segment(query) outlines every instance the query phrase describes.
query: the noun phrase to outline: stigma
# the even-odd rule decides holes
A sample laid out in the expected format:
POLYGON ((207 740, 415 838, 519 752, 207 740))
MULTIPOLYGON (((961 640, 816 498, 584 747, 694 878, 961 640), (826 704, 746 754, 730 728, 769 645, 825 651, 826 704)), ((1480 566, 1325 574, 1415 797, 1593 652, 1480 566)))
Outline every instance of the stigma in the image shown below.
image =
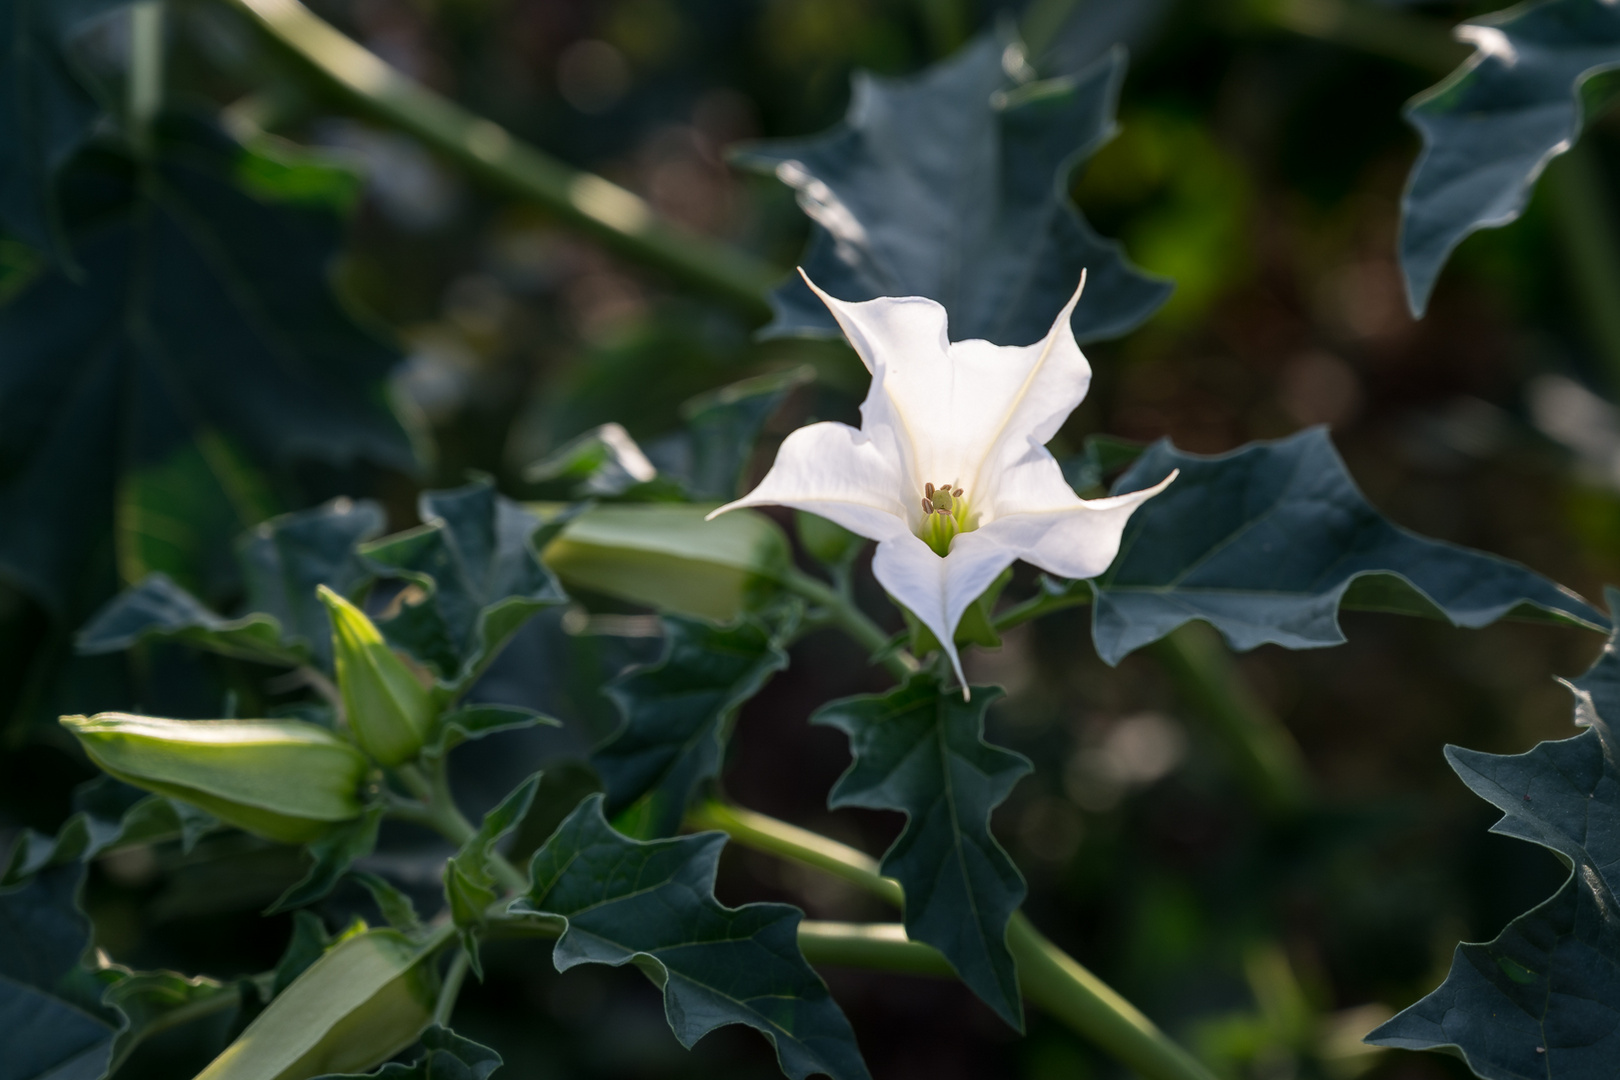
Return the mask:
POLYGON ((936 485, 930 482, 925 484, 921 505, 924 515, 916 533, 940 557, 948 555, 951 541, 958 533, 972 530, 962 487, 955 483, 936 485))

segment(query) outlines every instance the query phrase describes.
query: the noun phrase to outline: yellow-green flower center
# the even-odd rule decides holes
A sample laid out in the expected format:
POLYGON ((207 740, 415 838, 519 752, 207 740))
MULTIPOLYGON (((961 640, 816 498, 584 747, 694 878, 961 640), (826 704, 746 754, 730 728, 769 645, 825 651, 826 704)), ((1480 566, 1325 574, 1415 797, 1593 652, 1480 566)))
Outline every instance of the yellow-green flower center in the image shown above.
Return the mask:
POLYGON ((921 502, 924 516, 917 533, 934 552, 942 557, 948 555, 951 541, 958 533, 973 531, 977 524, 964 497, 964 488, 951 484, 937 485, 927 482, 921 502))

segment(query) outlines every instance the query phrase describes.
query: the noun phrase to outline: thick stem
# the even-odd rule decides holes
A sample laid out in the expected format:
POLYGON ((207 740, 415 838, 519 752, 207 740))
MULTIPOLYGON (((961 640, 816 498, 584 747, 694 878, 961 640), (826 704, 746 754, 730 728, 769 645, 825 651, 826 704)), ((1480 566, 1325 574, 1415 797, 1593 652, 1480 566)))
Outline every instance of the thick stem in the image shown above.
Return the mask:
POLYGON ((799 927, 798 942, 805 959, 816 965, 860 967, 899 973, 955 978, 955 971, 943 955, 931 946, 910 940, 901 924, 862 924, 805 920, 799 927))
MULTIPOLYGON (((1026 997, 1151 1080, 1212 1080, 1214 1076, 1135 1008, 1082 965, 1037 932, 1021 913, 1015 913, 1008 929, 1008 945, 1018 962, 1020 983, 1026 997)), ((875 860, 858 850, 757 813, 713 802, 702 804, 687 820, 695 828, 721 828, 743 845, 794 860, 842 878, 898 905, 903 897, 899 884, 879 874, 875 860)), ((864 942, 816 941, 811 948, 864 956, 873 963, 889 948, 897 962, 902 958, 893 939, 867 929, 864 942)), ((903 955, 907 963, 924 964, 921 954, 910 950, 903 955)))
POLYGON ((1273 816, 1288 816, 1300 811, 1310 802, 1311 784, 1303 755, 1291 732, 1252 694, 1216 632, 1207 626, 1194 623, 1182 626, 1151 646, 1154 656, 1162 663, 1183 699, 1213 728, 1255 803, 1273 816))
POLYGON ((1092 590, 1088 587, 1056 595, 1043 590, 1035 596, 1005 609, 993 619, 993 628, 999 634, 1021 624, 1054 612, 1070 608, 1089 605, 1093 600, 1092 590))
POLYGON ((881 657, 881 661, 897 680, 904 681, 919 669, 918 661, 904 650, 890 650, 890 637, 858 607, 850 598, 815 578, 796 569, 791 569, 782 580, 784 587, 824 609, 831 623, 842 630, 868 651, 869 656, 881 657))
POLYGON ((594 174, 576 170, 517 139, 499 125, 471 113, 408 78, 293 0, 226 0, 263 30, 274 44, 314 73, 325 85, 365 113, 409 133, 492 185, 537 203, 563 221, 591 235, 616 251, 727 302, 749 319, 762 322, 771 316, 765 293, 781 272, 749 255, 673 225, 638 196, 594 174))
POLYGON ((135 145, 144 152, 150 150, 150 127, 162 104, 164 73, 164 10, 162 0, 140 0, 130 8, 130 59, 127 84, 128 123, 135 145))
POLYGON ((686 824, 693 829, 723 831, 745 846, 800 862, 845 879, 897 906, 903 903, 903 893, 898 882, 881 876, 877 861, 858 850, 816 833, 740 807, 715 801, 697 804, 688 814, 686 824))

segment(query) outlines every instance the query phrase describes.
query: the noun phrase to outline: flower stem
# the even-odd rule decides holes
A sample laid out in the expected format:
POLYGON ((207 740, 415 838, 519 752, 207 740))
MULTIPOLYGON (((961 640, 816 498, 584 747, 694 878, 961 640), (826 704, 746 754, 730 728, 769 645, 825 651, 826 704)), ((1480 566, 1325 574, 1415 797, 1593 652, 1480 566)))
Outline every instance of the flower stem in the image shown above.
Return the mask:
POLYGON ((1054 593, 1043 588, 1037 595, 1010 607, 994 617, 993 626, 998 635, 1021 624, 1054 612, 1074 607, 1090 605, 1093 598, 1091 589, 1088 585, 1084 588, 1075 587, 1067 591, 1054 593))
POLYGON ((765 293, 781 272, 745 253, 678 227, 664 219, 640 197, 592 173, 576 170, 513 137, 508 131, 416 83, 315 15, 297 0, 225 0, 258 27, 276 47, 316 75, 327 87, 367 114, 408 133, 492 185, 539 204, 562 221, 589 234, 620 253, 726 302, 750 320, 762 322, 771 316, 765 293))
POLYGON ((831 623, 842 630, 868 651, 869 656, 878 658, 897 680, 905 681, 920 668, 917 660, 906 651, 890 649, 889 636, 848 597, 817 579, 794 568, 781 581, 784 587, 824 609, 831 623))
POLYGON ((461 989, 470 965, 470 958, 465 948, 457 950, 452 958, 446 971, 434 1013, 434 1022, 440 1026, 448 1028, 461 989))
MULTIPOLYGON (((1020 911, 1009 923, 1007 943, 1017 962, 1021 988, 1028 999, 1151 1080, 1213 1080, 1213 1075, 1119 994, 1034 929, 1020 911)), ((695 828, 719 828, 744 845, 820 869, 866 889, 896 905, 903 898, 899 884, 880 875, 875 860, 856 849, 758 813, 712 801, 696 807, 687 820, 695 828)), ((917 949, 901 949, 892 932, 863 927, 858 935, 844 935, 827 926, 811 923, 810 951, 862 960, 874 967, 884 958, 909 965, 905 970, 922 971, 930 962, 917 949)))

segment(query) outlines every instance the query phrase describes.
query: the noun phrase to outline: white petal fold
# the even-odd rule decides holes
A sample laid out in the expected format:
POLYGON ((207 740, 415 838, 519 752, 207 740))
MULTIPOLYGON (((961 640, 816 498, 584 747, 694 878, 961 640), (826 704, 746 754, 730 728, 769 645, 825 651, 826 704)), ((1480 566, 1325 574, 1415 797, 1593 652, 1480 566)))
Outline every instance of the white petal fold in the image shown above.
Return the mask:
POLYGON ((784 505, 820 515, 879 543, 873 562, 874 575, 892 597, 932 631, 967 688, 953 636, 965 610, 1018 558, 1064 578, 1089 578, 1104 572, 1117 555, 1126 523, 1137 506, 1172 482, 1174 474, 1151 489, 1088 502, 1077 497, 1045 446, 1087 392, 1092 372, 1069 327, 1079 289, 1042 340, 1023 347, 1003 347, 977 340, 950 343, 945 308, 929 299, 913 297, 846 302, 827 295, 805 279, 827 305, 872 376, 859 430, 829 421, 806 426, 786 438, 771 469, 755 490, 714 513, 747 506, 784 505), (962 486, 970 517, 943 558, 919 538, 924 484, 962 486))

